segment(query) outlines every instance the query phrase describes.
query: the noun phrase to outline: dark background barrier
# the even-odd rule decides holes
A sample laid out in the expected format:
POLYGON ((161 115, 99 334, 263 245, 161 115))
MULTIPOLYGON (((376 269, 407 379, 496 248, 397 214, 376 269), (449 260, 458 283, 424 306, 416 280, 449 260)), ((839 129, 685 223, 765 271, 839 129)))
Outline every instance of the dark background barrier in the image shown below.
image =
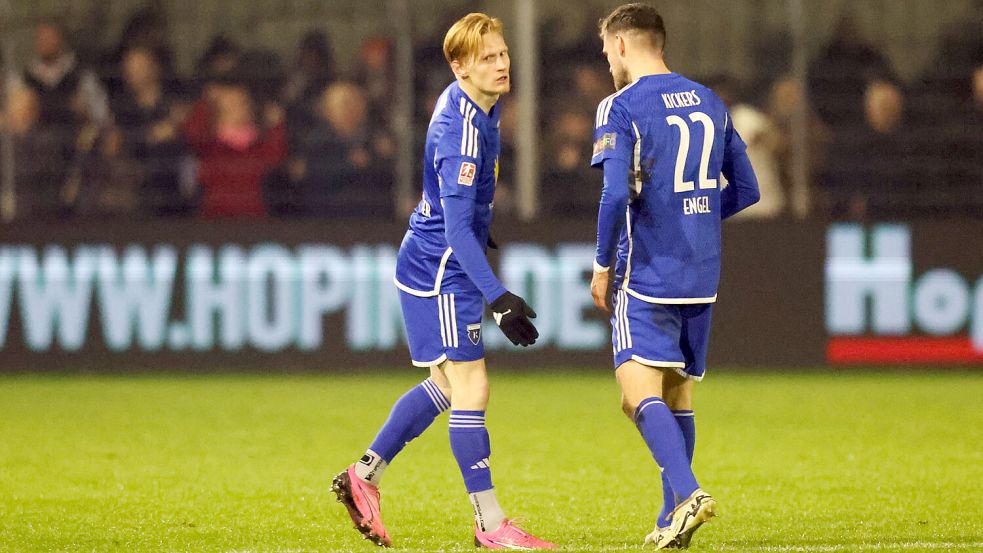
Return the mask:
MULTIPOLYGON (((22 225, 4 229, 0 250, 0 354, 4 371, 89 369, 102 371, 163 370, 341 370, 358 367, 409 366, 391 268, 405 226, 391 223, 317 222, 213 223, 159 222, 93 225, 80 229, 64 225, 22 225)), ((981 314, 983 260, 978 246, 983 222, 864 226, 814 223, 734 223, 725 225, 724 269, 714 317, 710 363, 754 367, 821 365, 825 362, 895 364, 908 362, 979 364, 978 352, 954 357, 946 348, 969 346, 981 314), (835 234, 861 248, 854 252, 826 246, 835 234), (880 348, 878 356, 863 358, 864 348, 880 348), (925 351, 912 355, 913 343, 925 351)), ((491 256, 507 286, 528 297, 538 311, 543 344, 525 352, 512 349, 486 320, 484 336, 493 363, 502 366, 610 366, 610 330, 605 318, 592 307, 588 290, 594 222, 567 222, 549 225, 497 224, 494 231, 503 248, 491 256)))

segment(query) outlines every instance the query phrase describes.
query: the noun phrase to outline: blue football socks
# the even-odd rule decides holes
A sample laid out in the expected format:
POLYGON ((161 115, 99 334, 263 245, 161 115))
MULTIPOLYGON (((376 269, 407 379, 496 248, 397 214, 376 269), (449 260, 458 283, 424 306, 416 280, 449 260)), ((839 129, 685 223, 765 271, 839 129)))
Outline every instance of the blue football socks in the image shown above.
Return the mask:
POLYGON ((495 531, 506 518, 496 498, 493 488, 489 463, 490 449, 489 435, 485 426, 485 411, 451 410, 449 424, 450 445, 461 471, 470 500, 474 509, 476 525, 481 532, 495 531))
POLYGON ((388 419, 382 427, 366 453, 359 462, 355 464, 355 472, 362 480, 377 486, 386 467, 405 446, 429 427, 437 416, 450 407, 450 402, 432 380, 428 378, 404 394, 394 405, 388 419))
POLYGON ((661 398, 651 397, 642 401, 636 409, 634 416, 636 425, 656 461, 663 470, 663 475, 667 478, 674 495, 673 504, 690 496, 699 486, 690 466, 684 434, 672 413, 661 398))
POLYGON ((489 437, 485 424, 485 412, 481 411, 452 410, 450 414, 449 425, 450 446, 460 468, 468 493, 475 493, 493 488, 488 458, 491 454, 489 437))
MULTIPOLYGON (((684 440, 686 453, 691 467, 694 455, 695 447, 695 419, 693 410, 672 410, 676 422, 682 432, 684 440)), ((663 471, 661 475, 663 494, 663 506, 658 518, 658 523, 659 527, 666 527, 670 521, 668 518, 670 514, 674 509, 677 501, 673 490, 668 478, 667 472, 663 471)))

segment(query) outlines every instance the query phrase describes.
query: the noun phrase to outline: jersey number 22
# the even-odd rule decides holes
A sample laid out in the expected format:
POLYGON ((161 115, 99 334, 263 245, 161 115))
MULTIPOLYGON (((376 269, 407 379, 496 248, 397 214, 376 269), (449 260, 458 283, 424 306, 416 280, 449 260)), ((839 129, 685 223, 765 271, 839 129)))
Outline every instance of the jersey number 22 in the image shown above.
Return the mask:
MULTIPOLYGON (((690 133, 689 124, 682 118, 676 115, 666 117, 667 124, 679 127, 680 133, 680 142, 676 160, 674 176, 674 193, 694 191, 694 181, 684 181, 685 165, 688 155, 690 144, 690 133)), ((694 123, 701 123, 704 127, 704 133, 703 146, 698 176, 700 189, 712 189, 717 187, 717 180, 709 178, 708 171, 709 160, 714 140, 715 127, 711 118, 703 112, 694 112, 689 115, 689 119, 694 123)))

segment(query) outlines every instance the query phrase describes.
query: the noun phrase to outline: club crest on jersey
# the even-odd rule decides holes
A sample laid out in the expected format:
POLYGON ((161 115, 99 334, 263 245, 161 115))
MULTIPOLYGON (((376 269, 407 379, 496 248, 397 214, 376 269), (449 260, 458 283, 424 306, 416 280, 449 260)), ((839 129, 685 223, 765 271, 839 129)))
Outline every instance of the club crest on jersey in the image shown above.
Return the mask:
POLYGON ((467 332, 469 340, 471 341, 473 345, 478 345, 481 339, 481 324, 480 323, 476 324, 471 324, 467 326, 467 332))
POLYGON ((595 142, 593 149, 593 157, 599 154, 604 150, 610 149, 611 150, 615 149, 616 143, 616 133, 606 133, 595 142))
POLYGON ((459 173, 458 184, 466 186, 472 186, 473 184, 476 172, 476 164, 469 162, 462 162, 459 173))

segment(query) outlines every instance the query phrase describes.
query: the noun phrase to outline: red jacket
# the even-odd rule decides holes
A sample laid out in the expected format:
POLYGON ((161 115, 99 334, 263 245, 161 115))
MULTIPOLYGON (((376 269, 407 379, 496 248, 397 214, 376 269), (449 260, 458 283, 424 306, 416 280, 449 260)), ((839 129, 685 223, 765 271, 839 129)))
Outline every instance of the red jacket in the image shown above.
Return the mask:
POLYGON ((206 100, 199 100, 185 122, 183 129, 186 139, 199 157, 199 170, 198 181, 204 190, 200 212, 204 218, 245 217, 263 217, 266 213, 262 191, 262 180, 268 171, 283 162, 287 155, 287 134, 285 125, 281 123, 263 132, 257 140, 244 149, 237 149, 219 140, 216 136, 213 123, 213 110, 206 100))

